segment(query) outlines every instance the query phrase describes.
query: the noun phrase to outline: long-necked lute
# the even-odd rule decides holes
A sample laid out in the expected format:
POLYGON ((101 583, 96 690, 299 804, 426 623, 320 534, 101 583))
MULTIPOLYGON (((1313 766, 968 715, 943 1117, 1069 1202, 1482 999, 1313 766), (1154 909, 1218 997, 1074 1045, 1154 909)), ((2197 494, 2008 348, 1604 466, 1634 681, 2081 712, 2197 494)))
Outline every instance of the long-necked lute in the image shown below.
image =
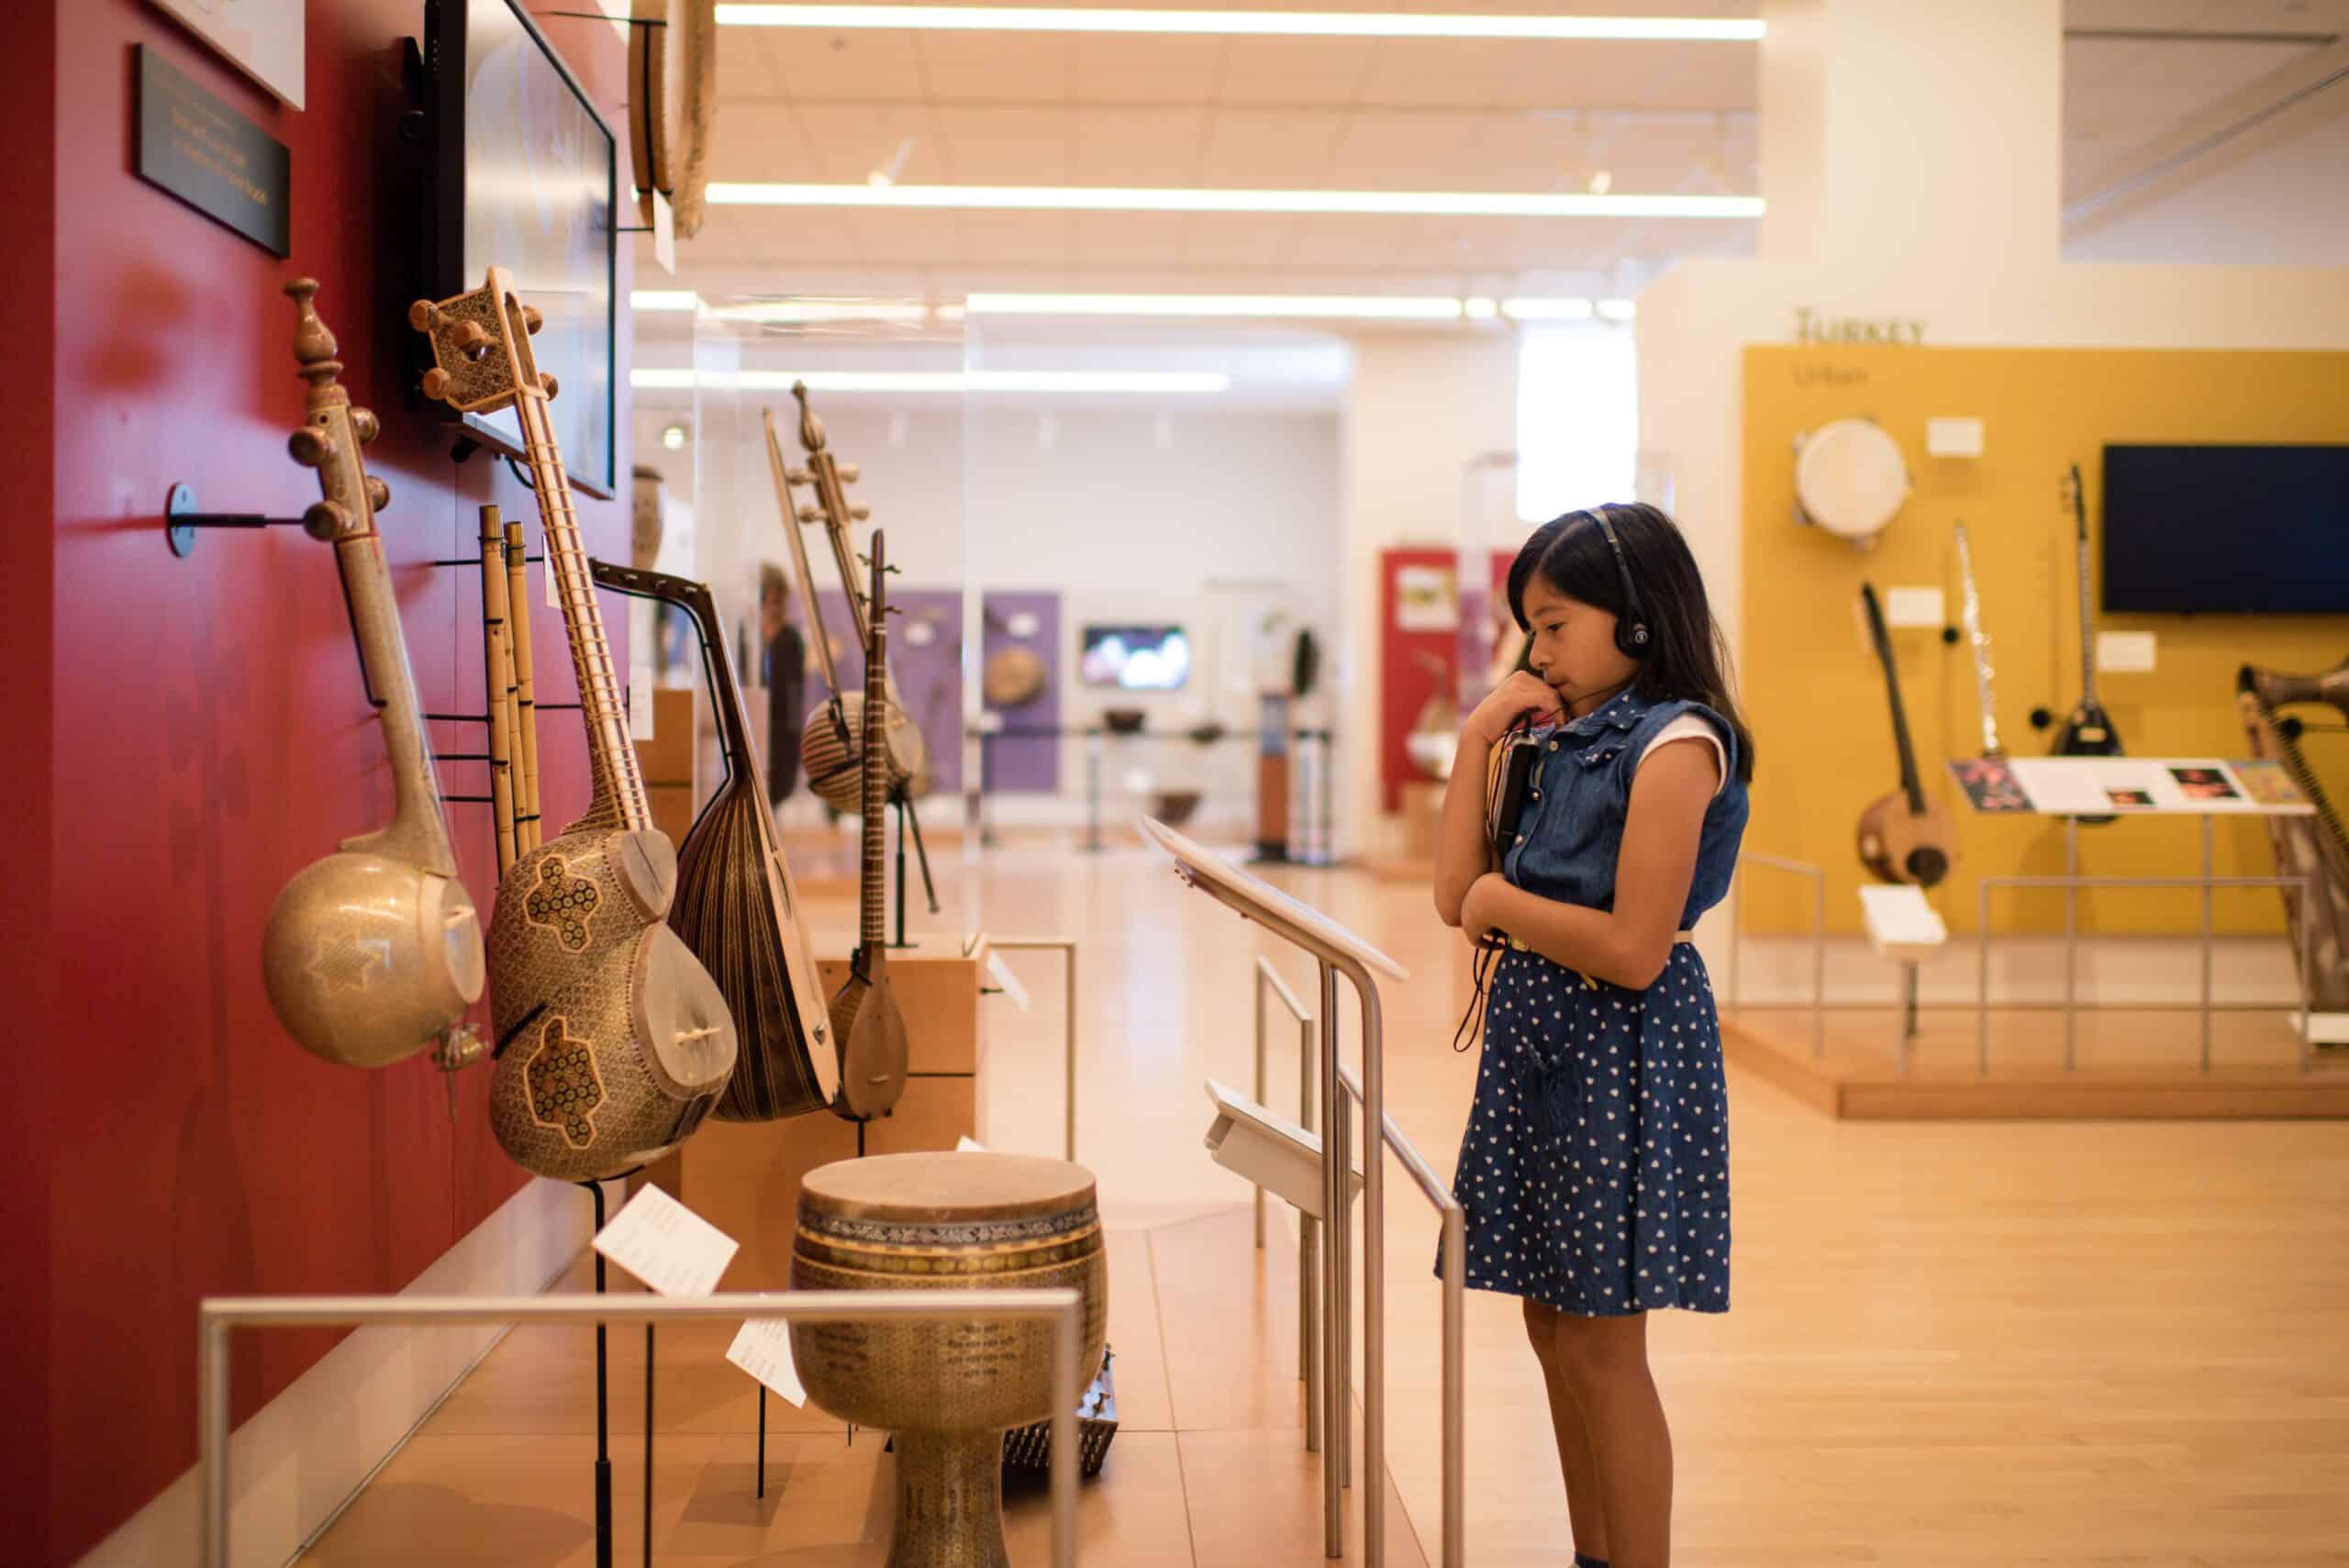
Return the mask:
POLYGON ((889 1112, 904 1089, 908 1059, 905 1025, 888 973, 885 917, 884 809, 886 797, 885 714, 891 706, 885 695, 886 605, 885 548, 881 530, 875 530, 871 542, 871 607, 865 643, 865 693, 860 715, 863 727, 860 941, 851 959, 850 973, 829 1003, 831 1028, 841 1047, 839 1113, 860 1122, 889 1112))
POLYGON ((484 288, 440 302, 417 301, 410 323, 429 335, 436 366, 424 376, 425 393, 467 413, 516 408, 577 679, 594 785, 589 811, 563 833, 521 856, 503 879, 488 940, 496 1065, 491 1105, 494 1131, 510 1157, 532 1173, 572 1182, 611 1178, 663 1154, 682 1141, 712 1110, 737 1061, 737 1035, 721 991, 665 920, 676 884, 674 846, 653 825, 548 407, 556 385, 538 372, 529 340, 539 314, 520 302, 505 270, 492 266, 484 288))
POLYGON ((273 905, 263 943, 263 979, 274 1012, 296 1042, 328 1061, 361 1066, 384 1065, 452 1039, 484 983, 484 943, 474 906, 457 872, 392 585, 373 518, 389 502, 388 486, 365 473, 360 450, 379 434, 376 416, 353 405, 339 381, 338 346, 313 306, 317 283, 304 278, 285 286, 298 308, 294 350, 306 381, 307 420, 289 439, 294 460, 317 472, 323 498, 304 514, 306 532, 333 545, 368 683, 378 697, 395 802, 390 825, 353 838, 291 879, 273 905))
POLYGON ((590 563, 597 584, 685 609, 698 633, 727 773, 678 848, 677 889, 668 921, 715 978, 735 1019, 740 1046, 735 1071, 713 1114, 729 1120, 770 1121, 829 1107, 835 1097, 840 1065, 809 930, 780 843, 725 635, 710 588, 703 583, 596 560, 590 563))
MULTIPOLYGON (((847 487, 861 476, 855 464, 840 462, 829 450, 825 428, 809 405, 805 383, 796 383, 792 391, 801 408, 798 434, 807 462, 801 468, 785 465, 771 411, 765 417, 771 460, 786 530, 795 534, 798 526, 819 525, 824 528, 842 586, 853 638, 861 649, 869 640, 870 602, 861 591, 850 527, 869 517, 869 508, 847 500, 847 487), (790 486, 807 485, 816 499, 806 507, 795 506, 790 486)), ((859 774, 861 725, 853 695, 833 690, 845 700, 846 723, 808 724, 802 735, 802 759, 813 792, 841 811, 857 811, 863 795, 859 774)), ((929 793, 930 776, 926 743, 886 670, 883 687, 887 702, 885 730, 891 773, 885 799, 918 799, 929 793)), ((819 603, 810 591, 807 602, 819 641, 823 637, 819 603)))

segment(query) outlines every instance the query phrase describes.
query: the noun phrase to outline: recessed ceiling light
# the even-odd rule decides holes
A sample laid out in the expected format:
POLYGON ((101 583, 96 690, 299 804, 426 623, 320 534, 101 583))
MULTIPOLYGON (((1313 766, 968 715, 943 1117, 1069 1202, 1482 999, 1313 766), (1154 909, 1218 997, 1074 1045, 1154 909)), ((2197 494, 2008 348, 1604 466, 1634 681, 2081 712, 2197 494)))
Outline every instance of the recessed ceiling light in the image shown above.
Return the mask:
POLYGON ((698 295, 693 290, 654 290, 640 289, 631 291, 629 301, 631 309, 640 313, 665 312, 692 312, 698 306, 698 295))
POLYGON ((1611 172, 1605 169, 1599 169, 1592 174, 1587 183, 1587 189, 1590 194, 1600 195, 1607 195, 1611 189, 1611 172))
POLYGON ((1492 318, 1497 311, 1496 302, 1488 297, 1469 297, 1462 302, 1464 313, 1469 320, 1487 320, 1492 318))
POLYGON ((1586 320, 1593 316, 1593 304, 1589 299, 1574 297, 1542 298, 1517 297, 1502 300, 1500 307, 1503 315, 1515 321, 1545 321, 1586 320))
POLYGON ((837 29, 865 28, 956 30, 1588 40, 1757 41, 1766 34, 1764 21, 1751 18, 1412 14, 887 6, 826 6, 743 3, 717 5, 716 20, 722 25, 837 29))
POLYGON ((789 299, 747 303, 714 308, 711 313, 718 319, 778 324, 849 321, 919 322, 932 315, 931 308, 918 302, 856 300, 789 299))
POLYGON ((1742 219, 1760 217, 1765 209, 1763 197, 1625 194, 1434 192, 939 185, 811 184, 712 182, 706 192, 709 204, 722 206, 921 207, 1008 210, 1154 211, 1539 217, 1598 217, 1742 219))

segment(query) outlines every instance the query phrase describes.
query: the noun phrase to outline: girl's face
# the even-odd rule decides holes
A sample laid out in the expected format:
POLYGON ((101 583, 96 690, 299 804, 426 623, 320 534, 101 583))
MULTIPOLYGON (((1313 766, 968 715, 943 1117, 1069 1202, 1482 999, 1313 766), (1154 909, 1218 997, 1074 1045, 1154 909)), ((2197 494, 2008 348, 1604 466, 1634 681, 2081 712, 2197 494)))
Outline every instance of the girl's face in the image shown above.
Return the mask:
POLYGON ((1617 616, 1564 595, 1537 573, 1525 587, 1523 603, 1532 637, 1529 661, 1535 673, 1560 695, 1572 717, 1589 711, 1635 678, 1640 665, 1620 651, 1614 642, 1617 616))

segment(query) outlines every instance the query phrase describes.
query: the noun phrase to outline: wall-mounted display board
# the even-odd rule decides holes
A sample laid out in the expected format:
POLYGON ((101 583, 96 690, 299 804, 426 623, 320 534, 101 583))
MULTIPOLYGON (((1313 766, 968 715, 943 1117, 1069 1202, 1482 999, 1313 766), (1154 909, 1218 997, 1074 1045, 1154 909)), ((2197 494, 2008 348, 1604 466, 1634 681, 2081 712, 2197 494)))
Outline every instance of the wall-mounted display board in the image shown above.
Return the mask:
POLYGON ((154 0, 157 4, 245 73, 296 110, 305 108, 305 0, 154 0))
MULTIPOLYGON (((1858 815, 1898 776, 1882 674, 1854 621, 1859 584, 1941 588, 1949 606, 1963 602, 1953 524, 1967 527, 1984 629, 1992 642, 1998 733, 2015 757, 2045 755, 2054 733, 2030 724, 2035 707, 2061 717, 2080 696, 2082 632, 2075 517, 2062 483, 2075 462, 2083 474, 2092 596, 2101 580, 2105 444, 2337 442, 2349 425, 2349 353, 1903 347, 1808 344, 1748 347, 1743 373, 1743 626, 1737 674, 1758 745, 1749 847, 1823 864, 1831 879, 1828 906, 1838 929, 1856 934, 1860 869, 1853 840, 1858 815), (1894 435, 1914 474, 1914 494, 1869 550, 1793 520, 1795 439, 1833 418, 1865 415, 1894 435), (1982 457, 1929 456, 1926 421, 1957 413, 1983 420, 1982 457)), ((2247 746, 2235 705, 2235 673, 2246 662, 2294 673, 2330 669, 2349 641, 2349 617, 2108 614, 2098 605, 2097 631, 2152 634, 2153 670, 2101 668, 2097 691, 2129 753, 2146 758, 2241 757, 2247 746)), ((1972 929, 1978 877, 2064 873, 2063 824, 2047 817, 1968 813, 1943 763, 1983 751, 1983 731, 1969 646, 1928 628, 1892 631, 1909 716, 1926 783, 1959 815, 1959 863, 1932 897, 1954 930, 1972 929)), ((2082 833, 2082 871, 2093 875, 2192 875, 2199 871, 2199 823, 2160 816, 2121 820, 2082 833)), ((2083 929, 2104 933, 2191 934, 2200 919, 2195 895, 2099 890, 2080 896, 2083 929)), ((1809 891, 1755 878, 1742 889, 1742 928, 1762 934, 1809 930, 1809 891)), ((2275 862, 2260 823, 2244 817, 2217 823, 2217 874, 2273 876, 2275 862)), ((2284 921, 2272 889, 2220 893, 2214 909, 2221 933, 2282 933, 2284 921)), ((1993 906, 2000 931, 2060 931, 2063 902, 2053 893, 2007 893, 1993 906)), ((2349 744, 2311 755, 2349 784, 2349 744)))

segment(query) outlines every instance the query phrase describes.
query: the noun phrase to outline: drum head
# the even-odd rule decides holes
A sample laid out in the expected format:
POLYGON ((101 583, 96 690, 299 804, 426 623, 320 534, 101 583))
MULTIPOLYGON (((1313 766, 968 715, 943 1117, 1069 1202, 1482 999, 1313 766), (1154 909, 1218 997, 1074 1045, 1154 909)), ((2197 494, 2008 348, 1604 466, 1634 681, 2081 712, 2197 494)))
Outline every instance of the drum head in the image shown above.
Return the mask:
POLYGON ((988 706, 998 708, 1019 707, 1034 700, 1042 694, 1046 682, 1046 670, 1041 658, 1026 647, 1010 647, 988 656, 983 674, 983 695, 988 706))
POLYGON ((697 232, 704 218, 709 141, 715 106, 715 0, 633 0, 631 15, 641 25, 630 28, 629 91, 631 161, 643 222, 653 222, 651 195, 656 190, 668 196, 676 238, 688 239, 697 232))
POLYGON ((874 1156, 828 1164, 807 1173, 802 1183, 802 1207, 847 1218, 926 1221, 1058 1214, 1093 1201, 1095 1178, 1086 1168, 1061 1161, 992 1152, 938 1152, 874 1156))
POLYGON ((1825 424, 1801 442, 1796 464, 1796 492, 1801 513, 1810 522, 1842 537, 1857 540, 1871 538, 1887 525, 1903 505, 1910 488, 1909 475, 1898 444, 1884 428, 1867 418, 1850 417, 1825 424))

